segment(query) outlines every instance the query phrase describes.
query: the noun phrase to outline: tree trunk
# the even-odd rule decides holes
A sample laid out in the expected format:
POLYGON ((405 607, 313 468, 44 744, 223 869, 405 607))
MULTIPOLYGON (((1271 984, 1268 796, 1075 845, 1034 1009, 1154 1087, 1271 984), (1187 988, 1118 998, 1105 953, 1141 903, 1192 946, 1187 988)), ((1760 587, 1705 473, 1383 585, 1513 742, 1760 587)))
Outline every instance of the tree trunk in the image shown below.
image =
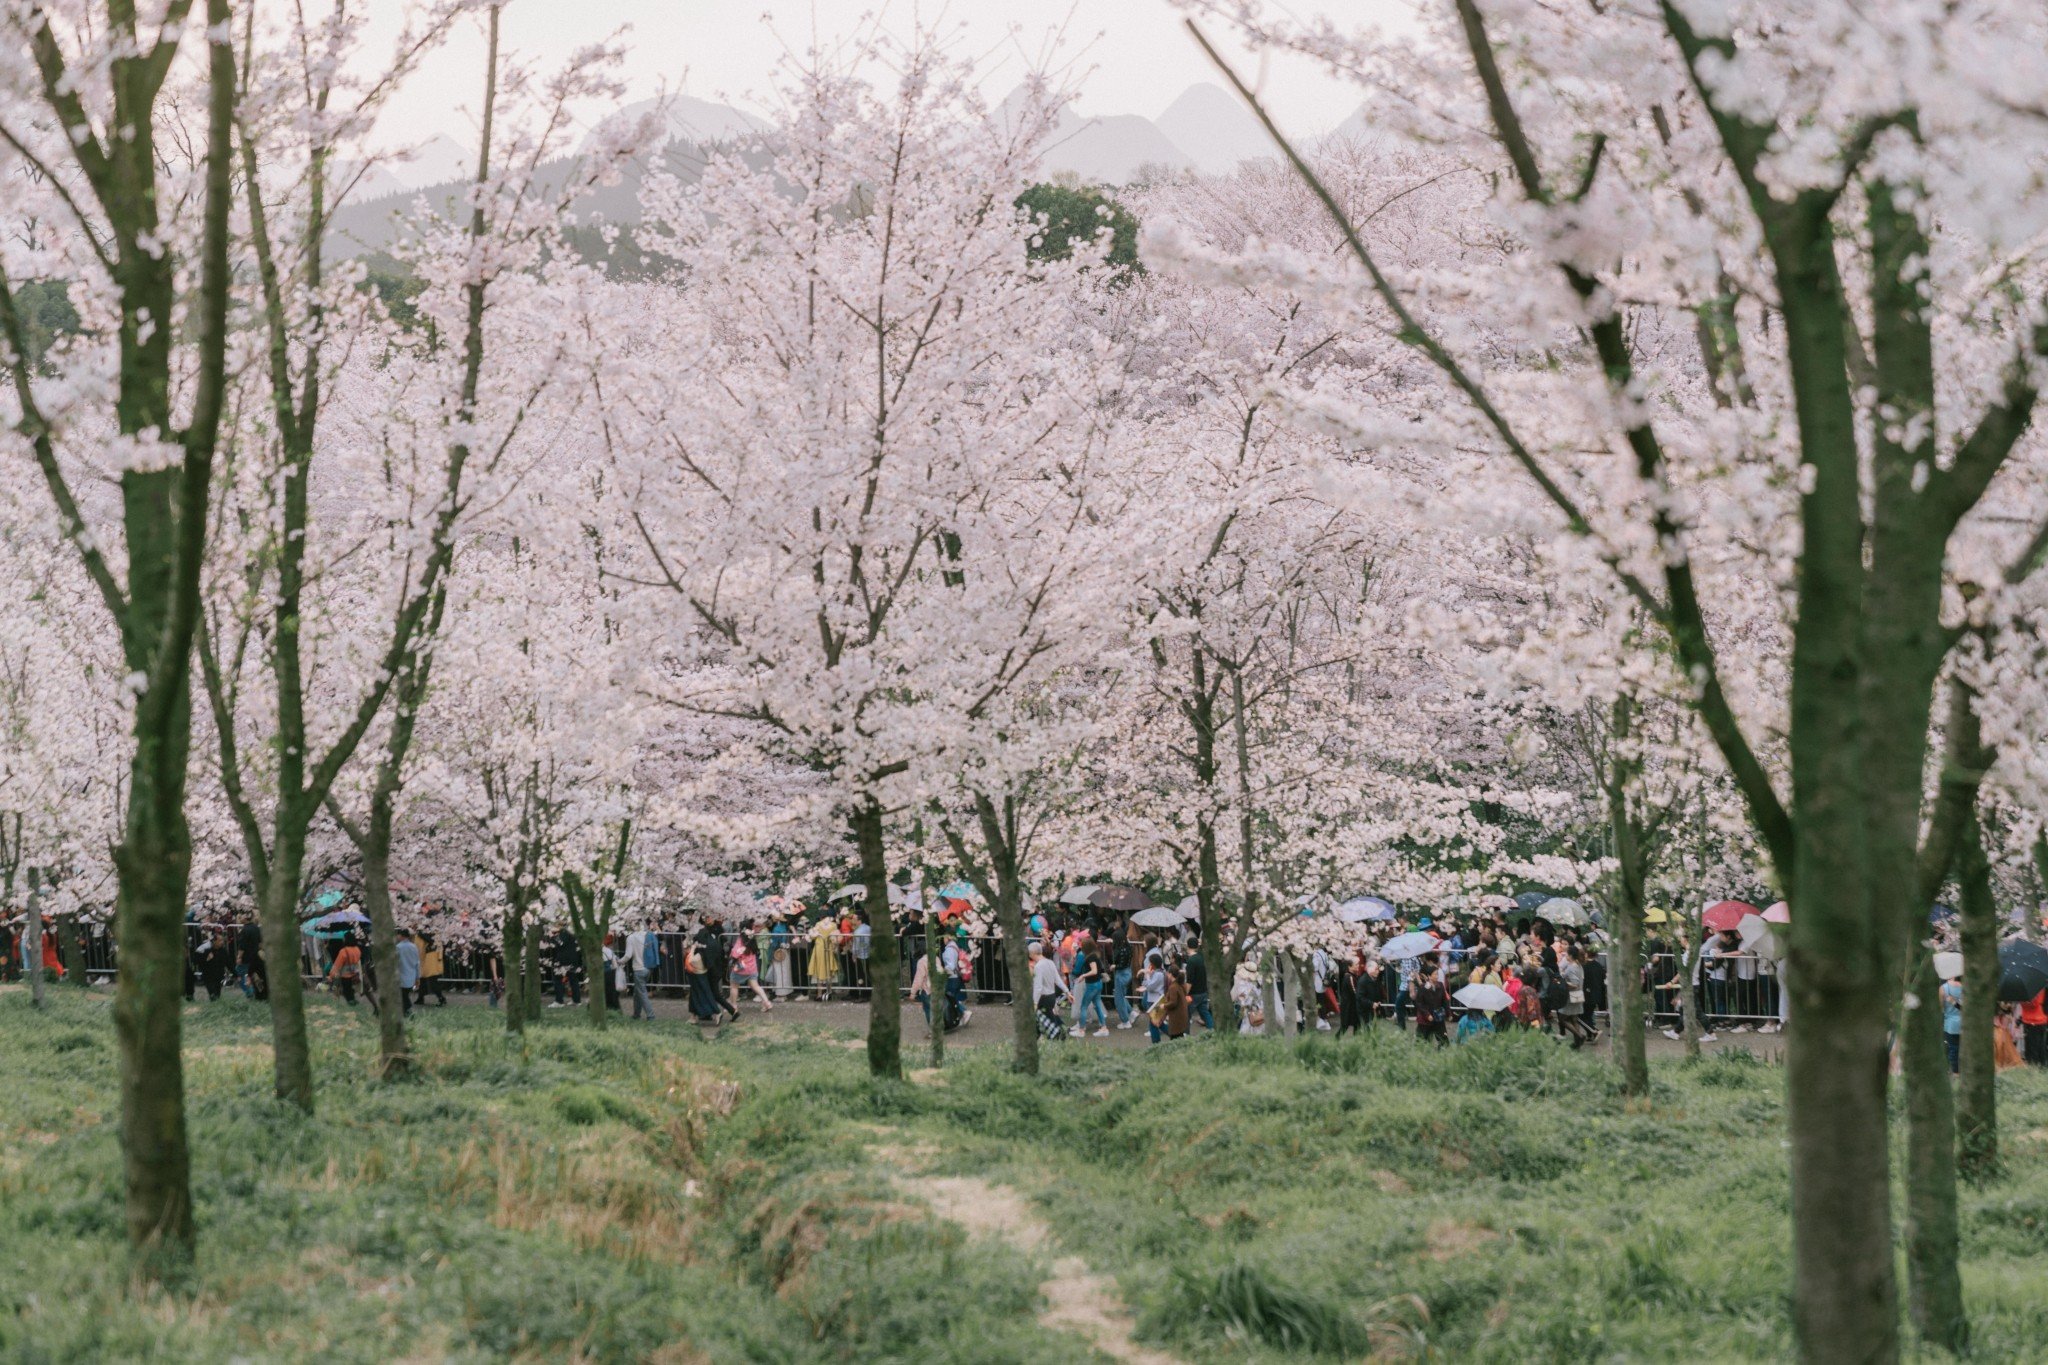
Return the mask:
POLYGON ((867 1050, 871 1074, 878 1078, 901 1079, 901 1039, 900 955, 887 893, 887 870, 882 807, 872 795, 863 797, 850 818, 859 853, 871 926, 869 972, 871 998, 867 1050))
MULTIPOLYGON (((1639 825, 1632 817, 1629 800, 1639 767, 1631 751, 1610 749, 1610 770, 1605 773, 1609 828, 1617 861, 1614 904, 1614 936, 1608 971, 1608 993, 1613 1053, 1622 1075, 1624 1095, 1634 1097, 1647 1096, 1649 1088, 1644 1000, 1641 989, 1643 962, 1643 929, 1649 856, 1639 825)), ((1633 733, 1633 702, 1625 695, 1616 699, 1610 711, 1609 735, 1613 744, 1626 745, 1633 733)))
POLYGON ((177 699, 160 730, 137 729, 137 751, 131 767, 125 836, 115 855, 119 875, 116 923, 118 963, 114 1017, 121 1058, 121 1132, 128 1235, 146 1273, 166 1277, 190 1261, 195 1243, 182 1072, 182 983, 185 949, 184 916, 191 841, 183 807, 190 706, 189 676, 184 674, 177 699))
POLYGON ((593 1026, 601 1028, 607 1024, 607 1009, 606 987, 608 978, 603 956, 603 935, 596 926, 579 924, 574 929, 583 960, 586 980, 586 1006, 593 1026))
POLYGON ((525 939, 522 970, 521 1010, 526 1023, 538 1022, 542 1018, 543 1002, 543 977, 540 956, 544 941, 539 924, 531 925, 525 939))
POLYGON ((1683 1050, 1688 1060, 1697 1060, 1701 1055, 1701 1023, 1695 985, 1698 967, 1706 941, 1706 930, 1702 924, 1688 951, 1680 957, 1680 975, 1678 981, 1678 997, 1683 1050))
POLYGON ((371 921, 372 960, 379 980, 390 985, 378 994, 376 1005, 379 1033, 378 1075, 385 1080, 405 1076, 412 1068, 402 996, 396 987, 399 977, 395 917, 390 895, 388 865, 390 828, 388 818, 380 823, 374 804, 365 839, 360 847, 365 905, 371 921))
POLYGON ((977 794, 976 807, 990 861, 991 881, 1006 966, 1012 988, 1011 1012, 1013 1033, 1012 1070, 1025 1075, 1038 1075, 1040 1040, 1027 943, 1017 852, 1011 829, 1000 819, 993 799, 977 794))
POLYGON ((523 1034, 526 1022, 525 999, 526 988, 525 971, 526 929, 521 901, 516 895, 511 898, 502 920, 501 937, 501 956, 504 967, 504 1026, 508 1033, 523 1034))
POLYGON ((65 970, 64 980, 74 988, 83 989, 89 985, 86 963, 84 938, 76 913, 67 913, 58 919, 57 929, 65 970))
POLYGON ((1906 1225, 1905 1236, 1911 1321, 1924 1340, 1949 1349, 1961 1349, 1968 1335, 1957 1262, 1958 1242, 1957 1183, 1953 1155, 1955 1135, 1954 1103, 1938 993, 1941 986, 1924 945, 1916 944, 1914 950, 1920 960, 1901 1023, 1900 1044, 1907 1097, 1906 1225))
MULTIPOLYGON (((299 928, 296 914, 303 866, 304 833, 292 834, 280 820, 261 902, 261 919, 269 977, 275 1097, 311 1114, 315 1098, 310 1063, 310 1042, 304 1011, 304 981, 299 969, 299 928)), ((395 968, 390 976, 379 974, 379 982, 395 985, 395 968)))
POLYGON ((1996 1177, 2000 1167, 1996 1109, 1995 1035, 2001 972, 1998 961, 1999 925, 1989 866, 1980 825, 1974 814, 1965 821, 1960 850, 1960 936, 1964 968, 1960 1080, 1956 1096, 1957 1168, 1962 1178, 1975 1182, 1996 1177))
MULTIPOLYGON (((927 976, 927 1008, 930 1026, 930 1066, 935 1069, 942 1068, 944 1058, 946 1001, 942 987, 943 977, 940 942, 941 928, 937 914, 928 911, 925 918, 925 949, 927 976)), ((929 906, 932 893, 929 887, 921 886, 921 903, 929 906)))
POLYGON ((28 898, 22 933, 23 961, 31 986, 31 1004, 34 1009, 41 1010, 45 1002, 45 964, 43 958, 44 929, 41 908, 41 881, 39 868, 31 867, 28 871, 28 898))

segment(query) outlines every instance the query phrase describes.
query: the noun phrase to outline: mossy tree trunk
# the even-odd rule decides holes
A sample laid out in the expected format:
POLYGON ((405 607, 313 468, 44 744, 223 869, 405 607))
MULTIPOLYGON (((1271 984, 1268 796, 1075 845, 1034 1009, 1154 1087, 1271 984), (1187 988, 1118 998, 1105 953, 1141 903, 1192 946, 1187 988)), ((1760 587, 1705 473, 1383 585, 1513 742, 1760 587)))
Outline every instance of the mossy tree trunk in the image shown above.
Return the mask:
POLYGON ((1957 1261, 1958 1237, 1954 1100, 1938 995, 1940 984, 1926 946, 1915 945, 1917 961, 1901 1022, 1900 1045, 1908 1111, 1906 1224, 1904 1228, 1911 1314, 1915 1328, 1924 1340, 1947 1349, 1960 1349, 1968 1335, 1957 1261))
POLYGON ((1989 864, 1978 819, 1973 812, 1965 825, 1959 853, 1963 1012, 1959 1082, 1956 1103, 1958 1173, 1967 1180, 1980 1181, 1996 1177, 2000 1166, 1996 1105, 1995 1033, 2001 972, 1998 959, 1999 926, 1989 864))
POLYGON ((129 1241, 145 1278, 175 1277, 189 1267, 195 1242, 181 1056, 184 923, 192 844, 185 809, 191 718, 190 648, 197 628, 214 465, 226 388, 233 118, 237 91, 233 49, 225 40, 204 43, 207 94, 197 271, 190 282, 185 326, 178 326, 182 266, 160 217, 159 97, 187 32, 225 34, 232 18, 227 0, 205 0, 205 25, 183 23, 189 2, 152 37, 140 28, 135 5, 110 3, 86 21, 118 37, 114 56, 88 81, 72 70, 56 29, 34 8, 13 20, 14 38, 29 50, 47 114, 70 133, 72 167, 103 218, 92 236, 111 283, 118 354, 110 428, 124 437, 175 444, 180 458, 124 468, 117 483, 126 578, 118 579, 100 547, 117 539, 92 533, 56 450, 56 427, 43 414, 27 368, 33 348, 7 273, 0 267, 0 332, 19 415, 16 425, 51 496, 61 529, 118 630, 125 669, 135 681, 130 712, 131 750, 122 836, 116 848, 116 934, 121 962, 113 1014, 120 1054, 123 1175, 129 1241), (85 88, 103 88, 111 97, 111 116, 98 120, 85 108, 85 88))
POLYGON ((889 905, 883 810, 877 798, 869 793, 860 798, 849 817, 859 855, 871 926, 870 977, 870 1017, 866 1051, 872 1076, 879 1078, 901 1079, 901 1047, 900 952, 889 905))

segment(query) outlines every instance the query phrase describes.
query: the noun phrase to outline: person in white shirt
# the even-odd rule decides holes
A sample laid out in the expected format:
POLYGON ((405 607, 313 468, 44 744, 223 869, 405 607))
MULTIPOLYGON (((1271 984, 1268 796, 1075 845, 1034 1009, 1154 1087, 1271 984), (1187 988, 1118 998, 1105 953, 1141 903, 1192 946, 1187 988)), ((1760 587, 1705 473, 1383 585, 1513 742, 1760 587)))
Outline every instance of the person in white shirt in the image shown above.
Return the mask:
POLYGON ((646 964, 650 942, 654 942, 658 956, 658 942, 651 931, 643 928, 627 935, 625 951, 625 966, 629 974, 632 999, 632 1017, 636 1019, 644 1018, 650 1022, 654 1019, 649 991, 650 973, 646 964))
POLYGON ((1059 998, 1068 991, 1061 979, 1057 964, 1045 956, 1043 945, 1035 941, 1028 946, 1031 968, 1033 999, 1040 1013, 1056 1019, 1059 998))

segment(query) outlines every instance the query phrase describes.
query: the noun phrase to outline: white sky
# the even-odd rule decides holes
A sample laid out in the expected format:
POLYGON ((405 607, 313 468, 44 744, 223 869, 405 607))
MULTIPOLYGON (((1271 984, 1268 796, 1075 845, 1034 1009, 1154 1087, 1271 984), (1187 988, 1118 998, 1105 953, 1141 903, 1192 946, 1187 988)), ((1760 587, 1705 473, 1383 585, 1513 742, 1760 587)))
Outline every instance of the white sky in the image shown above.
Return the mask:
MULTIPOLYGON (((1220 79, 1181 26, 1182 15, 1164 0, 758 0, 514 0, 505 11, 500 37, 507 47, 551 66, 576 48, 628 27, 626 75, 634 99, 674 90, 760 112, 768 100, 770 72, 786 50, 808 48, 814 33, 828 41, 855 32, 870 14, 892 32, 905 33, 921 22, 957 37, 956 51, 984 66, 986 94, 997 100, 1048 50, 1081 79, 1080 111, 1093 114, 1136 113, 1155 118, 1187 85, 1220 79)), ((483 49, 481 21, 468 21, 392 102, 379 132, 392 141, 410 143, 440 131, 473 145, 475 95, 483 49)), ((1317 133, 1333 127, 1356 107, 1360 93, 1299 59, 1274 58, 1263 67, 1232 42, 1225 49, 1291 133, 1317 133)), ((1327 14, 1343 23, 1404 28, 1411 23, 1412 0, 1276 0, 1274 10, 1327 14)), ((407 0, 367 0, 375 23, 366 54, 380 51, 407 8, 407 0)), ((1204 25, 1213 42, 1226 37, 1219 24, 1204 25)))

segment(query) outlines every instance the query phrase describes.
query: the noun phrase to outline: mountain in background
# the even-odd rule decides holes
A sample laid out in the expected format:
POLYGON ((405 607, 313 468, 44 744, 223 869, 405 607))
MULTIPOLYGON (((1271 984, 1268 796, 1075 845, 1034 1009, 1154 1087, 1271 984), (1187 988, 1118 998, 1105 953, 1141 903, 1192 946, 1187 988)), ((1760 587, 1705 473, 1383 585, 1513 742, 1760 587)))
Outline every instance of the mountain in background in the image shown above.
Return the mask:
POLYGON ((665 111, 669 131, 674 137, 701 146, 744 138, 769 131, 772 125, 766 120, 732 106, 685 95, 672 95, 635 102, 622 107, 617 114, 635 118, 659 108, 665 111))
POLYGON ((1227 174, 1249 159, 1277 158, 1279 152, 1254 114, 1237 96, 1215 84, 1205 82, 1189 87, 1155 120, 1159 131, 1192 159, 1194 165, 1206 174, 1227 174))
MULTIPOLYGON (((1190 172, 1225 174, 1246 161, 1278 155, 1248 107, 1222 87, 1204 82, 1186 89, 1155 121, 1136 114, 1084 115, 1066 109, 1041 150, 1046 178, 1072 177, 1087 184, 1123 186, 1148 174, 1190 172)), ((437 134, 413 148, 358 170, 343 206, 332 215, 333 248, 342 255, 386 254, 402 232, 417 200, 424 198, 435 212, 460 217, 462 198, 474 169, 474 153, 449 136, 437 134)), ((658 168, 690 184, 700 176, 711 146, 738 148, 749 160, 767 155, 761 142, 774 131, 769 120, 728 105, 683 94, 629 103, 617 112, 628 117, 663 109, 671 138, 661 150, 628 166, 616 185, 594 188, 580 195, 573 207, 584 225, 576 233, 591 244, 598 240, 597 221, 627 226, 640 220, 639 191, 646 174, 658 168)), ((561 185, 572 172, 573 157, 539 167, 537 178, 542 191, 561 185)), ((1369 133, 1362 106, 1338 132, 1352 136, 1369 133)), ((1020 86, 995 111, 1000 119, 1025 95, 1020 86)))

